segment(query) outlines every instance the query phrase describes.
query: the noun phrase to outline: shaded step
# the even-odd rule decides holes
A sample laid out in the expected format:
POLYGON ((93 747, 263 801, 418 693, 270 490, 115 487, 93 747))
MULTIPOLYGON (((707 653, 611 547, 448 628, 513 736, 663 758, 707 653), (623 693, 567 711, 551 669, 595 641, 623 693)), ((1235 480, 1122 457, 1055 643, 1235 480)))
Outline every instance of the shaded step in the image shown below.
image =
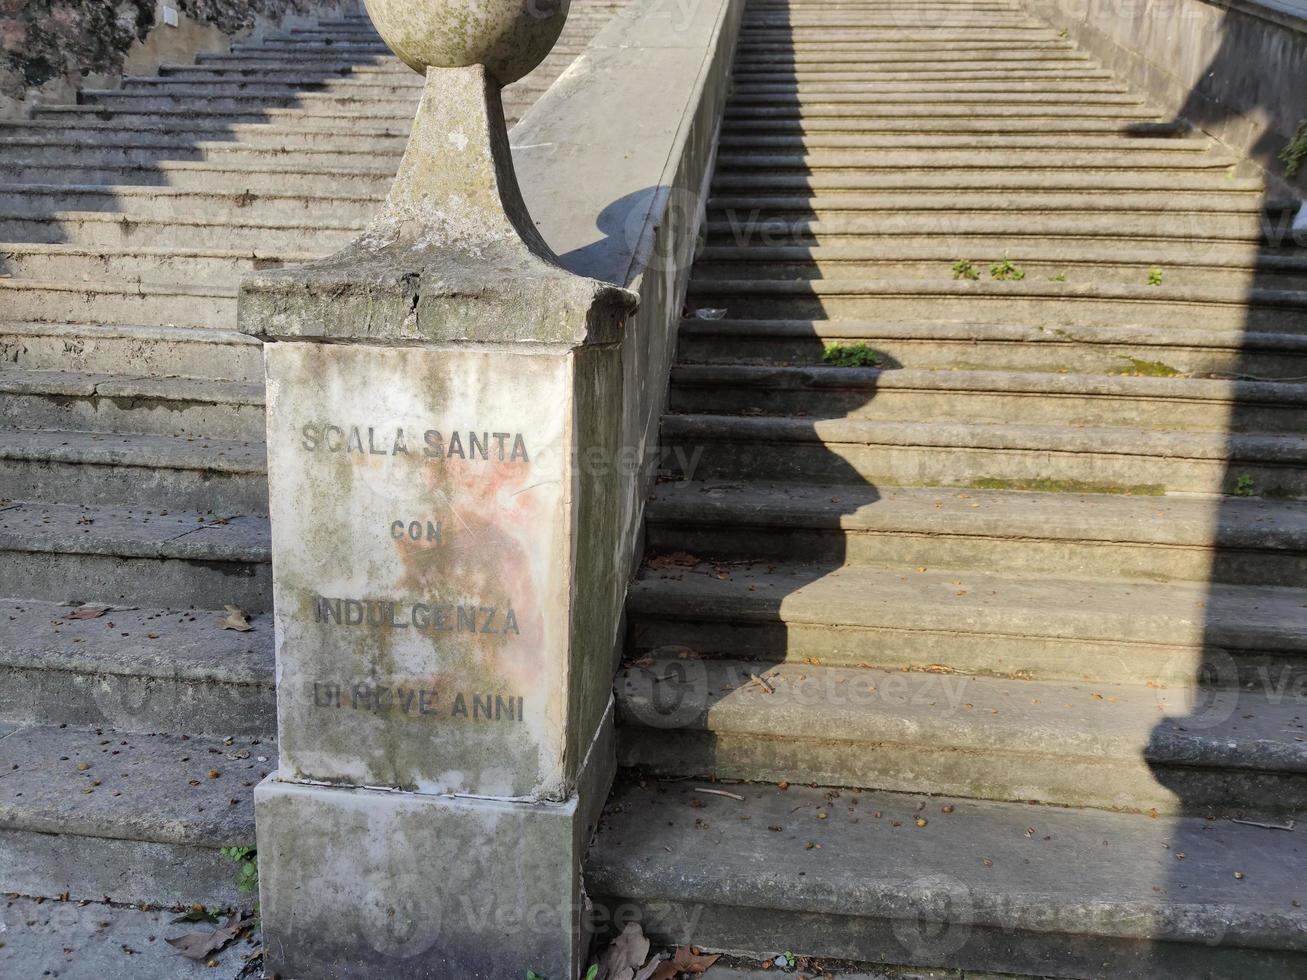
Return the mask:
POLYGON ((1241 485, 1262 496, 1307 497, 1307 438, 1300 436, 1157 431, 1112 427, 873 421, 837 419, 819 420, 701 415, 668 415, 662 424, 665 443, 674 451, 669 460, 671 471, 695 479, 766 479, 837 484, 917 485, 1017 489, 1045 480, 1083 488, 1124 488, 1135 493, 1231 493, 1241 485))
POLYGON ((751 658, 763 664, 815 662, 841 666, 1026 680, 1168 686, 1194 694, 1195 679, 1237 695, 1240 684, 1282 705, 1302 708, 1296 697, 1286 697, 1305 674, 1301 589, 1283 587, 1058 577, 947 569, 751 562, 687 565, 655 561, 644 569, 630 594, 633 656, 644 656, 668 647, 681 647, 707 657, 751 658))
POLYGON ((309 117, 361 113, 375 113, 379 117, 411 115, 417 110, 417 95, 377 96, 308 92, 272 94, 226 95, 216 92, 205 95, 179 94, 165 88, 158 92, 144 93, 131 89, 80 93, 80 104, 130 114, 177 110, 242 115, 277 108, 291 108, 309 117))
POLYGON ((832 367, 783 367, 728 365, 681 365, 673 368, 670 411, 689 414, 847 418, 891 420, 1023 424, 1034 420, 1042 425, 1117 426, 1174 430, 1307 433, 1307 385, 1269 382, 1205 380, 1192 378, 1013 372, 832 367))
POLYGON ((911 319, 928 303, 932 316, 961 323, 1007 321, 1053 325, 1081 323, 1185 324, 1212 329, 1247 329, 1289 333, 1307 331, 1307 291, 1208 286, 1202 287, 1132 285, 1036 281, 1027 277, 1024 281, 972 282, 933 280, 876 281, 867 279, 759 280, 693 280, 689 296, 697 305, 728 310, 734 318, 769 317, 788 319, 847 318, 873 315, 892 320, 911 319))
POLYGON ((366 197, 381 203, 394 179, 394 170, 390 167, 349 170, 322 165, 318 167, 261 161, 251 166, 234 162, 184 161, 158 159, 128 164, 82 163, 74 157, 57 162, 33 161, 0 165, 0 172, 8 185, 27 181, 76 185, 113 185, 156 186, 189 191, 274 194, 301 192, 328 197, 336 195, 346 198, 366 197))
POLYGON ((271 740, 243 738, 232 743, 173 735, 135 735, 112 731, 24 727, 0 740, 0 764, 5 772, 0 798, 0 889, 29 895, 54 897, 67 893, 71 900, 110 900, 131 904, 249 906, 254 899, 237 891, 232 861, 218 852, 223 846, 254 844, 252 787, 275 767, 275 745, 271 740))
POLYGON ((264 445, 211 438, 191 438, 119 433, 48 432, 0 430, 0 499, 41 500, 52 487, 58 487, 60 500, 85 504, 123 504, 143 508, 214 510, 220 513, 267 514, 267 493, 264 445))
POLYGON ((251 442, 265 438, 264 387, 262 381, 232 381, 185 377, 160 377, 12 369, 0 372, 0 412, 12 429, 59 430, 112 433, 117 432, 224 439, 251 442))
POLYGON ((1156 980, 1293 976, 1307 969, 1302 889, 1287 869, 1303 855, 1295 835, 1204 819, 1154 820, 1144 816, 888 794, 737 785, 725 787, 744 801, 698 792, 699 782, 648 783, 618 786, 586 863, 587 889, 601 908, 638 907, 645 930, 658 940, 774 956, 776 950, 861 961, 1038 975, 1125 976, 1143 971, 1156 980))
POLYGON ((26 370, 104 372, 126 375, 183 376, 193 378, 223 378, 263 384, 262 344, 250 337, 231 331, 152 326, 0 321, 0 377, 12 367, 26 370))
POLYGON ((1009 323, 963 324, 935 321, 782 320, 700 319, 696 317, 681 322, 677 356, 687 362, 821 365, 828 345, 868 346, 888 364, 922 368, 1006 369, 1101 373, 1223 374, 1261 380, 1307 378, 1307 336, 1198 328, 1188 324, 1170 326, 1165 330, 1135 325, 1079 325, 1059 327, 1009 323))
POLYGON ((648 548, 661 555, 682 553, 704 560, 758 560, 842 564, 869 564, 898 569, 984 569, 1004 573, 1256 584, 1270 582, 1287 586, 1307 585, 1307 509, 1295 502, 1213 498, 1144 497, 1066 492, 1037 492, 900 488, 828 488, 822 486, 721 481, 670 483, 657 486, 647 512, 648 548))
POLYGON ((303 248, 307 234, 325 251, 333 250, 352 240, 363 227, 363 222, 337 222, 322 215, 282 220, 253 213, 237 216, 230 220, 197 216, 193 218, 173 218, 118 212, 58 211, 43 215, 9 215, 0 213, 0 240, 82 246, 101 245, 116 249, 171 247, 187 249, 257 249, 291 251, 303 248))
POLYGON ((192 220, 203 217, 229 221, 238 217, 253 216, 259 219, 312 221, 318 212, 328 212, 335 222, 351 221, 364 222, 380 207, 381 199, 376 195, 315 194, 286 189, 258 192, 239 189, 181 189, 162 187, 32 184, 0 185, 0 208, 6 216, 45 216, 70 211, 107 211, 149 218, 192 220))
POLYGON ((162 511, 153 512, 43 503, 15 503, 0 509, 0 551, 5 554, 0 576, 0 595, 27 593, 88 602, 164 606, 180 597, 201 608, 220 609, 229 603, 250 611, 271 611, 270 547, 266 520, 227 514, 162 511))

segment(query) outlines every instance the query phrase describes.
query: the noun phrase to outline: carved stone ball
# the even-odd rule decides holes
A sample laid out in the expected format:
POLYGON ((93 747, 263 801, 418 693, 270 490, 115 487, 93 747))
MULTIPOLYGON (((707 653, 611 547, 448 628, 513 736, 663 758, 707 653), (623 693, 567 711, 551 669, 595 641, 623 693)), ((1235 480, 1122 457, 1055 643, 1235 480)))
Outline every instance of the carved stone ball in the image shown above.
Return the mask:
POLYGON ((543 61, 556 42, 565 22, 571 0, 364 0, 376 30, 396 55, 414 70, 425 74, 427 67, 452 68, 482 64, 500 85, 507 85, 523 77, 543 61))

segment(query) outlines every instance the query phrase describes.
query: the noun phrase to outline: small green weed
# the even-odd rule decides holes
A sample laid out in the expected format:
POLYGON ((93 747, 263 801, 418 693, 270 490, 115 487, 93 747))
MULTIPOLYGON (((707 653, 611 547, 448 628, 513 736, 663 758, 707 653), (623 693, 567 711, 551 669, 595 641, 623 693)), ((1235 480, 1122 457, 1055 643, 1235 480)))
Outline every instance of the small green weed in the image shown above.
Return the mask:
POLYGON ((1251 475, 1246 473, 1238 476, 1233 487, 1233 495, 1240 497, 1250 497, 1254 495, 1255 491, 1255 481, 1251 475))
POLYGON ((1299 124, 1293 136, 1278 156, 1285 165, 1286 175, 1291 178, 1295 178, 1302 168, 1303 163, 1307 158, 1307 119, 1303 119, 1299 124))
POLYGON ((976 281, 980 279, 980 275, 979 271, 975 269, 973 263, 967 260, 960 260, 953 265, 952 269, 955 280, 963 280, 976 281))
POLYGON ((1025 279, 1026 273, 1013 263, 1009 258, 1005 257, 1002 261, 992 265, 990 270, 992 279, 1000 281, 1020 281, 1025 279))
POLYGON ((1161 268, 1155 267, 1149 270, 1148 279, 1148 285, 1153 286, 1158 286, 1163 285, 1164 273, 1161 268))
POLYGON ((257 892, 259 887, 259 879, 256 848, 247 846, 233 846, 220 848, 220 854, 239 865, 236 882, 238 890, 242 892, 257 892))
POLYGON ((877 367, 884 363, 884 357, 865 344, 861 343, 854 345, 833 344, 826 347, 823 357, 824 362, 835 367, 861 368, 877 367))
POLYGON ((1029 491, 1051 493, 1092 493, 1145 496, 1161 496, 1166 492, 1163 485, 1126 485, 1045 478, 1018 479, 982 478, 971 482, 970 487, 974 489, 1029 491))
POLYGON ((1050 282, 1058 282, 1063 283, 1067 281, 1067 272, 1062 272, 1048 277, 1050 282))

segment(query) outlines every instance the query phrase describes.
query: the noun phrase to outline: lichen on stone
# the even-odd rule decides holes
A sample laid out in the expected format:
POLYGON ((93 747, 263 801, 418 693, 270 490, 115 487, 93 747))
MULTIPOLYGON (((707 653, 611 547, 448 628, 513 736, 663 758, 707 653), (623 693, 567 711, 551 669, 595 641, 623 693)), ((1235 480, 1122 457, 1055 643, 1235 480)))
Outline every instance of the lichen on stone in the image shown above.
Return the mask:
POLYGON ((4 62, 0 69, 0 94, 13 98, 22 98, 25 92, 61 76, 75 77, 117 70, 133 42, 144 38, 155 21, 155 0, 0 0, 0 44, 3 48, 4 62))

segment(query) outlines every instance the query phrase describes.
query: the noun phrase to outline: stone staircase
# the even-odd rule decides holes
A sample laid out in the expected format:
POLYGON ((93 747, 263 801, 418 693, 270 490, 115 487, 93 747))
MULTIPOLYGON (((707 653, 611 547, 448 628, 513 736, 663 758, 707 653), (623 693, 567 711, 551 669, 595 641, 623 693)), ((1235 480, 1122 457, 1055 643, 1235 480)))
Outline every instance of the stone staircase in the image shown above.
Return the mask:
POLYGON ((1307 974, 1306 848, 1293 824, 1307 809, 1307 383, 1307 254, 1290 235, 1298 201, 1279 200, 1223 147, 1156 109, 1010 0, 749 0, 691 294, 662 438, 676 466, 649 505, 649 558, 630 597, 628 660, 617 680, 623 777, 589 858, 589 890, 599 903, 642 905, 650 933, 711 948, 1062 977, 1295 977, 1307 974))
MULTIPOLYGON (((321 21, 127 81, 118 91, 83 91, 77 105, 47 107, 33 119, 0 126, 0 597, 0 892, 162 904, 247 902, 218 847, 253 842, 252 786, 275 765, 275 709, 261 347, 236 331, 237 282, 244 271, 296 263, 333 251, 357 233, 386 193, 402 153, 423 80, 392 58, 362 15, 321 21), (222 629, 227 604, 250 613, 252 632, 222 629), (68 618, 80 602, 109 610, 93 618, 68 618)), ((532 104, 622 4, 613 0, 575 0, 564 36, 543 66, 504 93, 510 122, 532 104)))

